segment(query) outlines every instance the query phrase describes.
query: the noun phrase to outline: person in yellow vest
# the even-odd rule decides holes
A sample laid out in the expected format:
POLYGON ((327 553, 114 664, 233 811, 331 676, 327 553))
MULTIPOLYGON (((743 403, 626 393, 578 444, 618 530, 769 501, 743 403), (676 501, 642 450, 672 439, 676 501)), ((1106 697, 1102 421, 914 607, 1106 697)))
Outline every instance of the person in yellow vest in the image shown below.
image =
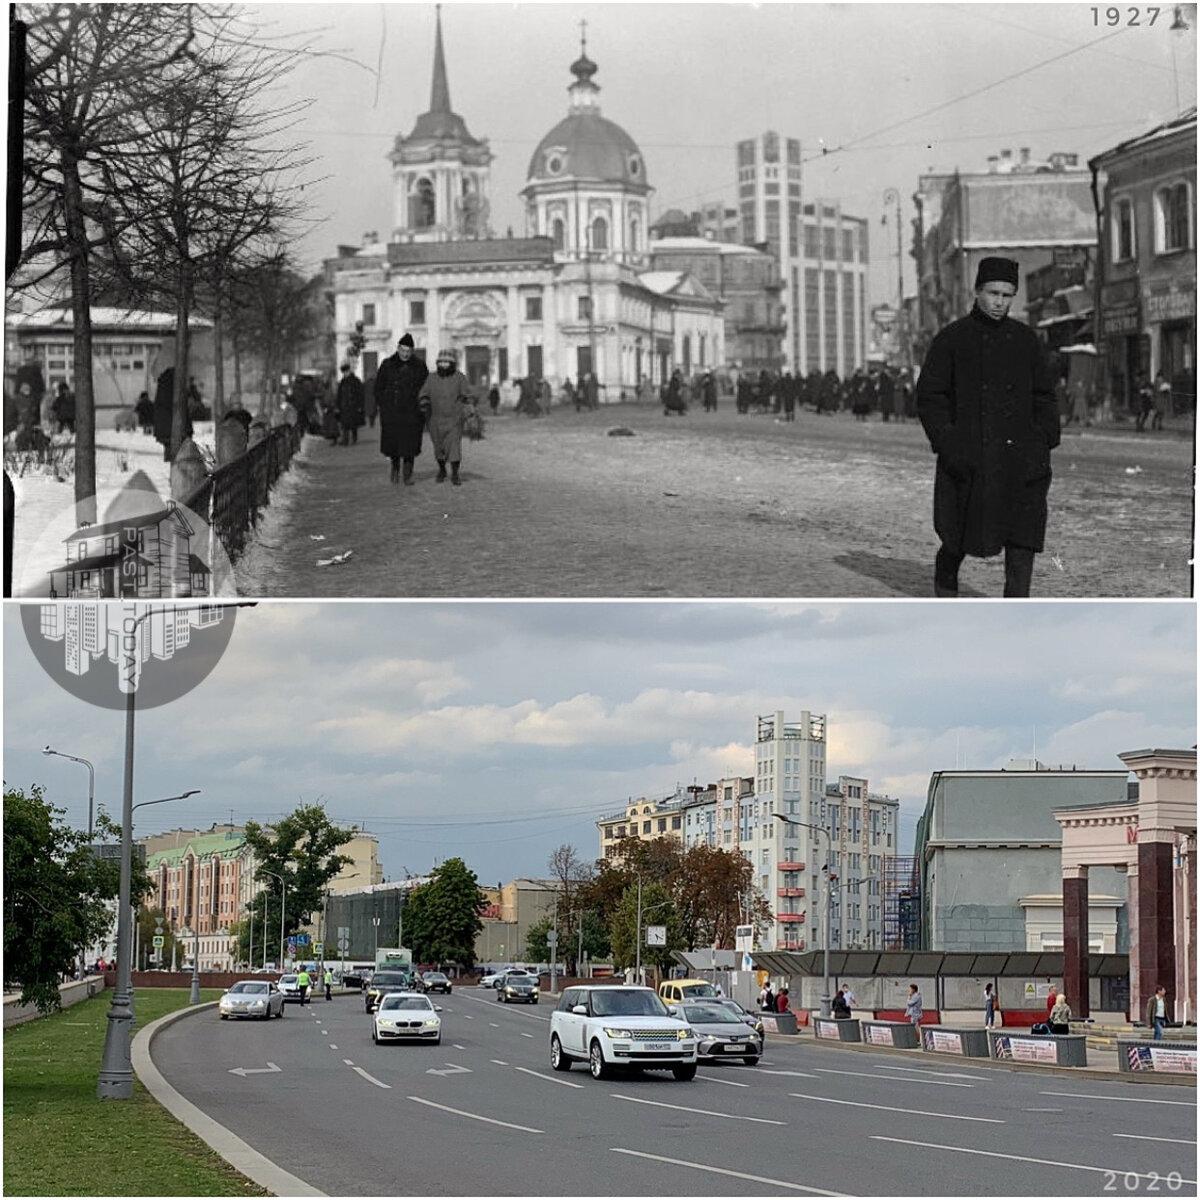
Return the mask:
POLYGON ((332 1000, 332 992, 333 974, 331 968, 327 965, 324 970, 323 978, 325 993, 326 1002, 332 1000))
POLYGON ((301 968, 297 975, 297 984, 301 1000, 301 1005, 304 1006, 307 1002, 307 996, 311 981, 311 978, 305 966, 301 968))

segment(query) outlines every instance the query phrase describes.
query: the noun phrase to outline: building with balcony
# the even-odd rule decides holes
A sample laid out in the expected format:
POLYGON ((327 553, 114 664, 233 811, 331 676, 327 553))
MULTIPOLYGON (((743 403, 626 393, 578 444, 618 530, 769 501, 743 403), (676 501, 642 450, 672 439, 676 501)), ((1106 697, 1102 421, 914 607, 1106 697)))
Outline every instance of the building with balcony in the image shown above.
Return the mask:
POLYGON ((871 792, 866 779, 841 776, 837 783, 826 786, 821 824, 829 830, 833 856, 831 868, 837 877, 831 895, 831 947, 842 949, 874 949, 883 947, 885 860, 896 853, 899 824, 899 800, 871 792))
POLYGON ((1177 118, 1091 158, 1099 231, 1096 344, 1099 355, 1099 388, 1118 412, 1136 411, 1138 376, 1154 383, 1160 376, 1170 384, 1169 410, 1164 417, 1195 412, 1196 291, 1196 107, 1177 118))

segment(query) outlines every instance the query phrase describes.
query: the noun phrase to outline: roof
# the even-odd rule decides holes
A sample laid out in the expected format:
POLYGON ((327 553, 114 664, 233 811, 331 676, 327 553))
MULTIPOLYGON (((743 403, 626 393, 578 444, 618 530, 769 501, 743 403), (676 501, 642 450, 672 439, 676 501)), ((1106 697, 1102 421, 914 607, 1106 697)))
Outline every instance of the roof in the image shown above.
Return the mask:
MULTIPOLYGON (((1064 953, 1006 952, 996 953, 929 951, 832 951, 828 952, 830 977, 850 976, 855 978, 877 976, 914 978, 947 977, 1061 977, 1064 969, 1064 953)), ((784 976, 822 977, 824 973, 824 951, 814 950, 801 953, 787 951, 753 952, 753 967, 784 976)), ((1088 974, 1091 978, 1128 976, 1129 954, 1088 954, 1088 974)))
POLYGON ((228 832, 203 834, 190 838, 185 846, 168 848, 157 851, 147 856, 147 867, 156 867, 164 862, 169 864, 181 862, 190 853, 198 857, 217 853, 223 857, 235 857, 240 853, 245 842, 244 834, 234 832, 232 836, 228 832))
POLYGON ((387 261, 394 266, 432 265, 503 264, 518 262, 540 265, 552 265, 554 261, 553 242, 549 237, 534 237, 424 243, 390 243, 387 248, 387 261))
POLYGON ((771 256, 753 246, 738 243, 722 242, 700 236, 669 236, 649 241, 648 252, 652 255, 657 252, 702 252, 706 251, 724 255, 749 255, 767 258, 771 256))
POLYGON ((663 296, 684 297, 711 301, 716 298, 693 276, 685 270, 673 270, 671 271, 654 271, 639 273, 638 280, 647 289, 663 296))
POLYGON ((1197 117, 1197 107, 1193 106, 1178 117, 1153 128, 1100 153, 1089 160, 1089 166, 1101 164, 1128 152, 1144 148, 1156 142, 1164 140, 1178 133, 1184 133, 1191 129, 1193 141, 1197 117))
MULTIPOLYGON (((106 327, 134 328, 149 332, 168 334, 175 331, 177 323, 175 314, 94 305, 90 310, 92 329, 96 330, 106 327)), ((30 329, 71 329, 74 325, 73 311, 69 305, 43 307, 32 312, 13 312, 6 314, 5 322, 8 327, 30 329)), ((189 326, 193 328, 211 328, 211 322, 193 315, 189 317, 189 326)))
POLYGON ((462 117, 453 112, 451 106, 442 35, 439 6, 437 16, 434 65, 431 89, 430 109, 419 116, 412 132, 407 139, 396 137, 397 145, 419 141, 452 141, 477 146, 485 145, 470 134, 462 117))
POLYGON ((615 123, 596 113, 581 112, 568 115, 544 136, 531 157, 527 174, 528 182, 567 179, 617 183, 642 187, 647 187, 641 153, 630 135, 615 123), (556 172, 550 169, 555 157, 551 150, 561 150, 561 166, 556 172))

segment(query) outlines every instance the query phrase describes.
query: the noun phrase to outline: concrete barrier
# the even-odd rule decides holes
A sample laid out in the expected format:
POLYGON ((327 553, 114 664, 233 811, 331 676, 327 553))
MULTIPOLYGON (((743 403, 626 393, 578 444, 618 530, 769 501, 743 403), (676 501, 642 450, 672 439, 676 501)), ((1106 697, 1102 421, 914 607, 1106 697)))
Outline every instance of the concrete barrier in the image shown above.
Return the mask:
POLYGON ((830 1019, 817 1017, 813 1022, 815 1035, 818 1039, 857 1043, 862 1040, 859 1021, 851 1019, 830 1019))
POLYGON ((760 1014, 764 1027, 765 1032, 772 1032, 780 1034, 794 1034, 798 1033, 796 1013, 788 1012, 771 1014, 765 1012, 760 1014))
POLYGON ((920 1047, 917 1030, 910 1021, 887 1021, 865 1020, 859 1022, 861 1028, 863 1041, 870 1044, 906 1049, 916 1049, 920 1047))
MULTIPOLYGON (((66 1009, 75 1004, 99 994, 105 987, 104 981, 99 975, 60 985, 59 990, 62 1008, 66 1009)), ((30 1004, 22 1005, 19 1001, 19 994, 10 994, 3 997, 3 1027, 6 1028, 31 1021, 42 1015, 35 1006, 30 1004)))
POLYGON ((1025 1035, 1010 1031, 987 1030, 990 1055, 995 1060, 1019 1061, 1071 1067, 1083 1067, 1087 1065, 1086 1035, 1080 1034, 1060 1035, 1025 1035))
POLYGON ((988 1031, 982 1028, 951 1029, 935 1026, 921 1029, 922 1041, 922 1050, 929 1052, 950 1054, 966 1057, 989 1058, 988 1031))
POLYGON ((1197 1042, 1117 1038, 1118 1071, 1129 1073, 1143 1073, 1147 1072, 1196 1075, 1197 1071, 1197 1042))

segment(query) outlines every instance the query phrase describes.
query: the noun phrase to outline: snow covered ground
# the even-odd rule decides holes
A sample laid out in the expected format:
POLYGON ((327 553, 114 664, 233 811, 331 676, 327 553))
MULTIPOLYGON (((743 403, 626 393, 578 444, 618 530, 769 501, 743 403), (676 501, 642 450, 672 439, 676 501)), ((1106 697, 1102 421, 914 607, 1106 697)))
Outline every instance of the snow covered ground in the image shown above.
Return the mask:
MULTIPOLYGON (((15 597, 46 596, 50 569, 62 565, 64 539, 75 531, 73 450, 69 443, 53 456, 50 465, 29 464, 6 447, 5 468, 13 483, 16 499, 14 542, 13 588, 15 597)), ((98 520, 103 522, 109 505, 140 471, 163 499, 170 495, 170 464, 164 461, 162 447, 153 437, 137 431, 97 431, 96 467, 98 520)), ((196 422, 193 437, 202 454, 210 460, 216 452, 213 421, 196 422)))

